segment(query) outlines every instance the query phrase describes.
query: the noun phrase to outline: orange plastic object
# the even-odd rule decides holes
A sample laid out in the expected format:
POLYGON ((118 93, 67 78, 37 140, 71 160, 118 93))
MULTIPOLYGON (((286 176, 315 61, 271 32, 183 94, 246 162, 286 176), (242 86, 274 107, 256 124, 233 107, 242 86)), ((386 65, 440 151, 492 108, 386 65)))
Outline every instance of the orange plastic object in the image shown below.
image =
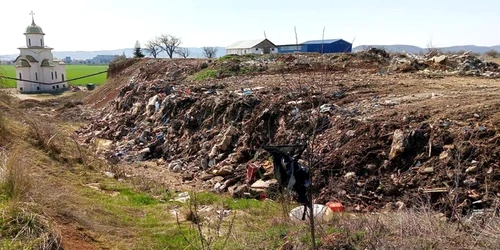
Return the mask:
POLYGON ((329 202, 325 205, 327 206, 334 212, 343 212, 344 210, 344 205, 343 207, 342 203, 338 202, 329 202))

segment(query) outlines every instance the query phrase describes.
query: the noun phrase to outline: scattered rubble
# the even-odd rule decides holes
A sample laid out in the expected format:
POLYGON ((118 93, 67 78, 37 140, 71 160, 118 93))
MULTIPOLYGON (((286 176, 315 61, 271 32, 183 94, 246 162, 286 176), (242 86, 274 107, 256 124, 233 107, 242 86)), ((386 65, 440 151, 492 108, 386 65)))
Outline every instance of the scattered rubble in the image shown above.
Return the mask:
POLYGON ((435 55, 435 53, 429 53, 425 55, 416 55, 408 53, 400 54, 394 56, 391 61, 389 68, 394 71, 409 72, 415 72, 420 71, 421 74, 428 75, 434 75, 438 74, 447 75, 472 76, 481 76, 491 78, 495 78, 500 77, 500 68, 497 63, 484 61, 475 56, 471 52, 467 52, 461 55, 435 55))

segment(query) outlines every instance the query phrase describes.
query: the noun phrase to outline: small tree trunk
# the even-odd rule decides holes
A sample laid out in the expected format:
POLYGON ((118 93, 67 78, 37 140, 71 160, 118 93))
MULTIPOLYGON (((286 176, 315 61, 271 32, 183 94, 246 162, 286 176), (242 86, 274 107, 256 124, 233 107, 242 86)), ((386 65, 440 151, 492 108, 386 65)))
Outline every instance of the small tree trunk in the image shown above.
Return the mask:
POLYGON ((309 220, 310 225, 311 241, 312 241, 311 248, 313 250, 317 249, 316 248, 315 233, 315 227, 314 212, 314 208, 312 200, 312 195, 309 195, 310 201, 309 207, 310 213, 310 222, 309 220))
POLYGON ((309 222, 310 226, 311 242, 312 240, 311 247, 312 250, 316 250, 315 229, 314 207, 313 196, 313 181, 312 183, 313 177, 313 155, 315 144, 316 133, 317 121, 314 125, 314 131, 313 133, 311 142, 309 146, 310 151, 309 152, 309 169, 310 173, 309 178, 310 183, 308 196, 309 202, 310 218, 309 222))

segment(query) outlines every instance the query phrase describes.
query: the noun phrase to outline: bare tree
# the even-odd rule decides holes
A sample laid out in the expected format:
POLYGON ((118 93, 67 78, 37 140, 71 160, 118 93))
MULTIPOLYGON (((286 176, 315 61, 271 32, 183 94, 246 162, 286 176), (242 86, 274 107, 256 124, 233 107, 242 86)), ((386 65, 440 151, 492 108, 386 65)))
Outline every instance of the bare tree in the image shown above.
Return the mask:
POLYGON ((169 57, 169 58, 173 58, 173 56, 180 44, 182 43, 180 38, 170 35, 166 34, 162 34, 159 38, 160 42, 160 46, 162 50, 166 52, 169 57))
POLYGON ((427 52, 430 56, 439 54, 440 52, 440 51, 435 45, 433 42, 432 36, 430 40, 427 44, 427 52))
POLYGON ((189 57, 190 53, 190 50, 187 48, 178 48, 175 52, 175 53, 184 58, 185 58, 189 57))
POLYGON ((207 58, 215 58, 218 51, 218 48, 214 47, 203 47, 203 55, 207 58))
POLYGON ((157 58, 158 54, 162 51, 162 49, 160 45, 160 41, 158 37, 155 38, 150 40, 149 40, 145 45, 144 51, 149 55, 154 57, 152 58, 157 58))

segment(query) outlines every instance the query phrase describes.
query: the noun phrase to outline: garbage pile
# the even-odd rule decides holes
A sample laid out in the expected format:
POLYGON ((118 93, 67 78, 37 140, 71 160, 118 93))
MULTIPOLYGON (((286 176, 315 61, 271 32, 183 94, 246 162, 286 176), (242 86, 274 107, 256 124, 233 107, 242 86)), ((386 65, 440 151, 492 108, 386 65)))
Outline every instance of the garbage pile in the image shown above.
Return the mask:
MULTIPOLYGON (((308 149, 303 153, 303 159, 312 159, 313 186, 316 197, 315 203, 325 203, 333 200, 341 201, 347 210, 370 211, 386 207, 397 208, 413 205, 423 199, 430 199, 435 208, 448 211, 460 205, 460 209, 469 209, 475 206, 493 206, 500 195, 500 184, 492 181, 500 179, 500 164, 498 140, 496 128, 479 122, 466 124, 443 119, 435 123, 421 117, 404 118, 402 113, 367 122, 354 119, 359 113, 343 106, 342 97, 349 96, 350 92, 343 92, 341 98, 336 90, 314 91, 313 86, 282 89, 278 86, 242 89, 229 91, 222 86, 197 84, 193 85, 174 77, 140 77, 140 71, 131 81, 121 86, 118 96, 95 116, 91 124, 77 132, 88 144, 107 139, 105 155, 110 161, 127 162, 153 161, 173 172, 180 173, 185 181, 196 179, 202 181, 207 188, 216 192, 229 192, 235 197, 245 197, 275 192, 277 184, 273 177, 273 165, 267 153, 262 148, 266 145, 289 145, 309 142, 314 144, 314 150, 308 149), (314 142, 309 141, 314 130, 316 134, 314 142)), ((478 61, 470 65, 477 68, 478 61)))
POLYGON ((416 55, 408 53, 397 54, 392 57, 389 68, 393 71, 406 72, 413 72, 422 71, 422 74, 434 74, 438 73, 446 75, 474 76, 493 77, 499 77, 500 73, 499 64, 492 62, 484 61, 469 52, 467 52, 461 55, 449 55, 433 53, 429 53, 425 55, 416 55))

